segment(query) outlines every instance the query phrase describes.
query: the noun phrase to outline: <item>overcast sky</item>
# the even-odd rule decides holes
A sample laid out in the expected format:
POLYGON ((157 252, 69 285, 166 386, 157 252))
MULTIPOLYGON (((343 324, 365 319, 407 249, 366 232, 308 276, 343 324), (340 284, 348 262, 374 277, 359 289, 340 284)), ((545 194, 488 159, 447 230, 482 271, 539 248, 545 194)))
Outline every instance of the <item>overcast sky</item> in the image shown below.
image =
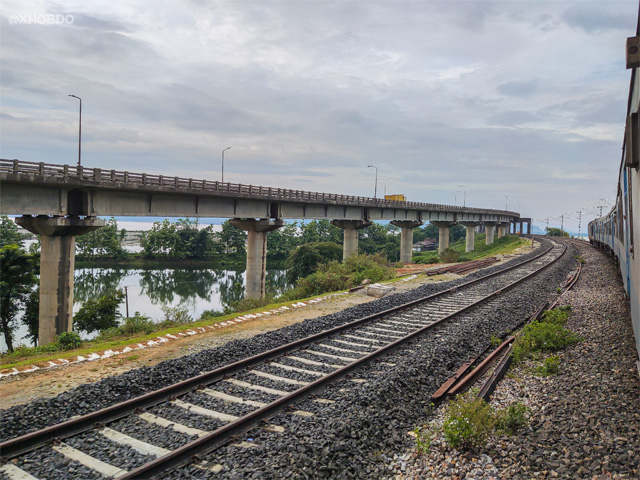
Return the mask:
MULTIPOLYGON (((232 146, 225 154, 225 181, 366 196, 374 196, 374 168, 378 167, 378 197, 386 193, 402 193, 417 201, 462 205, 465 189, 467 205, 515 210, 536 220, 613 202, 621 151, 630 73, 625 67, 625 38, 635 35, 639 0, 573 1, 319 1, 187 1, 71 1, 3 0, 1 14, 2 158, 73 164, 77 162, 78 102, 70 93, 83 98, 82 161, 84 166, 220 180, 221 149, 232 146)), ((577 220, 569 219, 564 226, 577 230, 577 220)))

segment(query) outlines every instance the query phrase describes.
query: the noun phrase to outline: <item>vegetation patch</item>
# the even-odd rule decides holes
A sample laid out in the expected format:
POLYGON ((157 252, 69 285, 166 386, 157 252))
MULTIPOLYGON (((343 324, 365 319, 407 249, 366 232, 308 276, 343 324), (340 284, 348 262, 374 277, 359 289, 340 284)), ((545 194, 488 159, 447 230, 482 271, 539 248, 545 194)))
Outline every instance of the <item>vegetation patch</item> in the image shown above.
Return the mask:
POLYGON ((524 328, 521 334, 514 343, 513 348, 513 353, 514 363, 517 363, 526 358, 535 357, 541 352, 554 352, 562 349, 579 342, 581 338, 563 326, 566 322, 570 311, 570 306, 546 312, 541 320, 532 322, 524 328))

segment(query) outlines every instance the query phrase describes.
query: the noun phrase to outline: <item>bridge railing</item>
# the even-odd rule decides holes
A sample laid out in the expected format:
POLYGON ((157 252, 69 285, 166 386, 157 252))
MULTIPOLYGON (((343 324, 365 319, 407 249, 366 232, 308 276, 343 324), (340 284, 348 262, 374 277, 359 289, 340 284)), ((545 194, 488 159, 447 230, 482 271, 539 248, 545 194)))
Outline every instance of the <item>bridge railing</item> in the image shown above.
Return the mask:
POLYGON ((223 195, 243 195, 268 199, 290 201, 302 201, 312 203, 333 203, 360 206, 394 207, 437 211, 478 213, 519 216, 514 212, 462 207, 418 202, 397 201, 348 195, 316 192, 222 182, 200 179, 187 178, 112 170, 106 170, 99 168, 88 168, 83 166, 52 164, 14 160, 0 159, 0 172, 24 175, 34 175, 42 177, 61 178, 67 181, 77 180, 99 182, 103 188, 106 183, 166 187, 188 190, 194 190, 223 195))

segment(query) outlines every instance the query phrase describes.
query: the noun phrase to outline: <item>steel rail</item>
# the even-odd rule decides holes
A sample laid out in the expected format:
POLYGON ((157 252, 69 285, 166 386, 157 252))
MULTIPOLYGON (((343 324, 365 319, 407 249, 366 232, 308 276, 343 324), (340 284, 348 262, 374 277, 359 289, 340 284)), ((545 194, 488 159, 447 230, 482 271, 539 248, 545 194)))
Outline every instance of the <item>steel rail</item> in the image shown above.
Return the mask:
POLYGON ((127 416, 139 408, 147 408, 162 402, 172 396, 177 396, 190 392, 202 385, 210 384, 250 367, 306 346, 320 340, 402 310, 458 291, 488 279, 521 267, 535 261, 553 250, 553 246, 523 262, 433 294, 353 321, 292 342, 199 375, 142 395, 69 420, 4 441, 0 445, 0 457, 2 462, 51 442, 55 439, 62 439, 88 430, 99 424, 105 424, 127 416))
MULTIPOLYGON (((317 391, 355 371, 367 365, 379 357, 394 351, 434 328, 487 301, 515 287, 555 263, 565 254, 567 247, 563 244, 563 250, 557 257, 528 274, 466 306, 387 345, 329 374, 238 419, 163 456, 157 458, 117 478, 118 480, 151 479, 187 463, 195 456, 205 454, 227 443, 231 438, 252 428, 260 422, 272 417, 286 408, 303 400, 317 391)), ((546 255, 553 247, 545 252, 546 255)))

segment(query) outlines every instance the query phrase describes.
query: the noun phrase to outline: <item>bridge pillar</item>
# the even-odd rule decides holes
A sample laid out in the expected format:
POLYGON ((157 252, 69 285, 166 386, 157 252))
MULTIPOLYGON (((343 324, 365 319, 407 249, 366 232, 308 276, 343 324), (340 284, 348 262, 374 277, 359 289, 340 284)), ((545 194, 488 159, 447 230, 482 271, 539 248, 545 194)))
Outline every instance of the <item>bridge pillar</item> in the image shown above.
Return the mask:
POLYGON ((389 223, 401 229, 400 254, 400 262, 407 263, 412 261, 413 231, 413 229, 423 224, 423 221, 399 220, 394 220, 389 223))
POLYGON ((475 229, 481 222, 468 222, 459 222, 466 227, 466 241, 465 252, 472 252, 475 248, 475 229))
POLYGON ((358 254, 358 230, 369 226, 373 223, 366 220, 332 220, 331 223, 336 226, 344 230, 343 251, 343 260, 346 260, 350 256, 358 254))
POLYGON ((230 220, 230 223, 236 227, 247 232, 247 238, 246 251, 245 298, 264 298, 266 287, 266 265, 267 243, 267 233, 285 225, 283 220, 255 219, 241 219, 235 218, 230 220))
POLYGON ((449 246, 449 228, 457 223, 453 221, 431 221, 430 223, 438 227, 439 229, 439 239, 438 252, 441 253, 449 246))
POLYGON ((486 245, 490 245, 493 244, 496 225, 499 225, 495 222, 484 222, 486 233, 486 245))
POLYGON ((510 223, 506 222, 503 222, 499 224, 498 229, 498 238, 502 238, 510 232, 508 230, 510 223))
POLYGON ((91 217, 80 218, 72 217, 25 216, 16 218, 16 223, 32 233, 41 235, 39 319, 38 342, 40 346, 55 341, 56 336, 67 331, 72 331, 73 323, 75 243, 75 236, 90 232, 105 225, 105 221, 91 217))

